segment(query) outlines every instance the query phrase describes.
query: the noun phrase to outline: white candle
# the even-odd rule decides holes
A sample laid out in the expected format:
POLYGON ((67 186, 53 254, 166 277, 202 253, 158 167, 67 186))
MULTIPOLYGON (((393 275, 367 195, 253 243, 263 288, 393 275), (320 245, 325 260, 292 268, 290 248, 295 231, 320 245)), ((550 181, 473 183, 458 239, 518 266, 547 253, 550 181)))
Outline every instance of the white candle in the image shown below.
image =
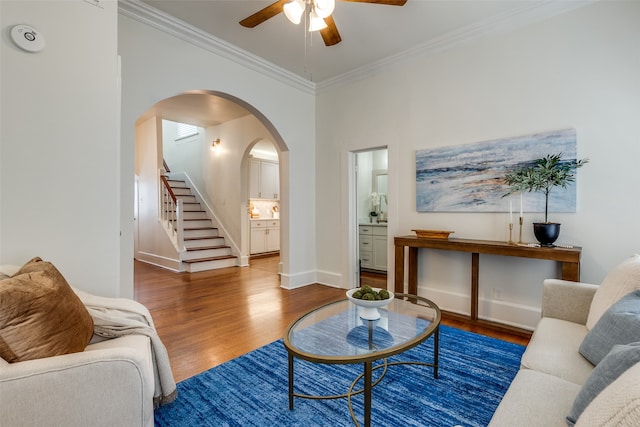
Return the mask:
POLYGON ((513 213, 512 206, 512 200, 509 200, 509 204, 510 212, 509 210, 510 216, 510 223, 513 223, 513 219, 512 217, 513 213))
POLYGON ((524 217, 523 216, 523 196, 521 192, 520 197, 520 218, 524 217))

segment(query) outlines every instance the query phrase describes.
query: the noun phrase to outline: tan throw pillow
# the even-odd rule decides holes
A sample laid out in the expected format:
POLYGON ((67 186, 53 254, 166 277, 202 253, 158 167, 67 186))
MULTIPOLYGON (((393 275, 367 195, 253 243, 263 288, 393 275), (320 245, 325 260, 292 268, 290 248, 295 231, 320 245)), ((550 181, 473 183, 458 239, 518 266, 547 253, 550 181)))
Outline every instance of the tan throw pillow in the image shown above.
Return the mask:
POLYGON ((39 258, 33 258, 11 277, 0 281, 0 357, 11 363, 83 351, 93 335, 93 321, 86 308, 60 273, 51 263, 43 261, 39 258))
POLYGON ((603 314, 616 302, 621 298, 631 292, 640 288, 640 255, 636 254, 621 263, 608 273, 597 290, 593 298, 587 320, 586 325, 589 330, 593 328, 603 314))

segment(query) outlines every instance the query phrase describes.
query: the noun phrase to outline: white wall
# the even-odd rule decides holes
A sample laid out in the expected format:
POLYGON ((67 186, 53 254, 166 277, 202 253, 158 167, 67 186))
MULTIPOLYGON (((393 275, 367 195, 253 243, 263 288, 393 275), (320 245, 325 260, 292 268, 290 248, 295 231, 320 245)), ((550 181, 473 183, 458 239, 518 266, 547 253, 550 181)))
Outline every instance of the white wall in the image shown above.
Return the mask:
POLYGON ((182 268, 178 252, 171 240, 160 220, 159 222, 161 205, 159 189, 160 185, 159 170, 162 164, 163 155, 162 145, 157 142, 162 139, 164 126, 161 118, 154 116, 138 123, 136 127, 136 140, 135 155, 136 165, 135 174, 138 180, 137 203, 137 211, 135 237, 137 241, 135 255, 136 259, 178 271, 182 268))
POLYGON ((256 141, 272 138, 267 129, 252 114, 206 129, 210 140, 219 137, 222 141, 215 154, 207 149, 205 154, 206 162, 204 169, 204 193, 232 238, 236 243, 242 246, 242 254, 249 256, 248 238, 243 242, 243 226, 247 225, 249 208, 248 203, 248 166, 247 161, 250 148, 256 141))
MULTIPOLYGON (((316 260, 315 224, 315 132, 315 105, 313 96, 264 76, 204 49, 193 45, 120 14, 119 19, 119 52, 122 57, 122 148, 123 152, 122 177, 123 222, 132 216, 134 170, 133 161, 135 121, 157 101, 191 90, 218 91, 247 103, 245 107, 258 117, 265 117, 270 125, 265 124, 281 152, 281 188, 282 232, 281 236, 282 286, 293 287, 313 282, 315 278, 316 260)), ((123 226, 123 238, 133 249, 133 225, 130 230, 123 226)), ((128 249, 121 251, 126 256, 128 249)))
POLYGON ((132 295, 132 287, 120 287, 120 184, 119 107, 117 45, 117 2, 103 0, 101 8, 82 1, 4 1, 0 3, 0 19, 2 34, 0 54, 1 61, 0 216, 0 263, 22 264, 36 255, 53 262, 72 285, 90 292, 108 296, 132 295), (8 37, 11 26, 25 23, 35 26, 45 37, 46 49, 39 53, 27 53, 15 47, 8 37))
MULTIPOLYGON (((248 156, 252 146, 259 141, 268 141, 273 137, 262 123, 252 114, 204 129, 201 127, 198 135, 176 141, 177 131, 177 123, 163 120, 163 154, 172 172, 186 172, 207 205, 222 224, 223 234, 233 246, 239 248, 241 256, 249 257, 248 202, 248 170, 247 166, 248 156), (221 142, 214 153, 210 149, 210 141, 220 138, 221 142)), ((276 151, 268 157, 278 159, 276 151)), ((269 208, 273 206, 271 201, 269 208)))
POLYGON ((202 179, 203 173, 203 167, 206 162, 205 155, 206 151, 209 150, 210 142, 206 137, 206 133, 204 128, 198 128, 198 134, 177 140, 178 132, 178 123, 167 120, 162 120, 162 149, 163 157, 172 172, 187 172, 191 179, 198 188, 202 188, 204 183, 202 179))
MULTIPOLYGON (((415 203, 415 150, 470 143, 570 127, 578 129, 578 156, 592 159, 578 174, 578 213, 552 215, 554 220, 563 223, 559 243, 583 246, 582 280, 599 284, 606 272, 632 253, 639 252, 640 223, 637 219, 637 189, 640 173, 636 163, 640 155, 640 56, 637 44, 640 39, 640 2, 599 2, 505 34, 495 34, 443 52, 408 62, 377 76, 320 94, 317 100, 317 206, 339 206, 318 216, 318 268, 346 276, 342 257, 346 256, 348 217, 343 189, 349 184, 345 165, 348 152, 378 146, 381 139, 389 145, 389 236, 411 234, 411 228, 455 229, 454 237, 502 240, 508 239, 507 215, 487 213, 417 213, 415 203)), ((557 267, 552 262, 480 256, 481 316, 531 328, 538 319, 542 278, 557 275, 557 267), (502 301, 493 301, 493 288, 502 290, 502 301)), ((444 308, 468 313, 470 255, 434 251, 420 254, 419 292, 432 298, 444 308)), ((525 240, 534 241, 530 223, 541 219, 542 214, 526 215, 525 240)), ((388 240, 391 272, 393 239, 388 240)))

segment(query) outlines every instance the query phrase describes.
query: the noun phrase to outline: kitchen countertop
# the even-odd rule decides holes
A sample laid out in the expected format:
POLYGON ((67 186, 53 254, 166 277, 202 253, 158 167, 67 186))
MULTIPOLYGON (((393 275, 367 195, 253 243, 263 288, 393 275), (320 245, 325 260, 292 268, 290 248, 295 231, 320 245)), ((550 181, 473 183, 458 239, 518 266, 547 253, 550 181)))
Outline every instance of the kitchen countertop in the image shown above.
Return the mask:
POLYGON ((370 226, 383 227, 387 227, 387 223, 370 223, 362 222, 358 224, 361 226, 370 226))

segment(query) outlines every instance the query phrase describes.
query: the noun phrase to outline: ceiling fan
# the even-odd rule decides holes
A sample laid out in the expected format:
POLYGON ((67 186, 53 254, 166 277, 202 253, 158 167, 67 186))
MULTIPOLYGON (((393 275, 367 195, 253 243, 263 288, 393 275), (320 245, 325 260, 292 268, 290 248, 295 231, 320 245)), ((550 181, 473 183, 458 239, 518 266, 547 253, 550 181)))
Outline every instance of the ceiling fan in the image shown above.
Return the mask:
MULTIPOLYGON (((262 9, 239 22, 243 26, 249 28, 253 28, 280 13, 284 12, 288 19, 296 25, 300 22, 303 14, 308 10, 309 22, 309 31, 319 31, 326 46, 331 46, 337 44, 342 40, 331 14, 335 6, 335 0, 279 0, 274 3, 262 9)), ((357 2, 379 4, 397 6, 403 6, 407 0, 342 0, 340 1, 357 2)))

